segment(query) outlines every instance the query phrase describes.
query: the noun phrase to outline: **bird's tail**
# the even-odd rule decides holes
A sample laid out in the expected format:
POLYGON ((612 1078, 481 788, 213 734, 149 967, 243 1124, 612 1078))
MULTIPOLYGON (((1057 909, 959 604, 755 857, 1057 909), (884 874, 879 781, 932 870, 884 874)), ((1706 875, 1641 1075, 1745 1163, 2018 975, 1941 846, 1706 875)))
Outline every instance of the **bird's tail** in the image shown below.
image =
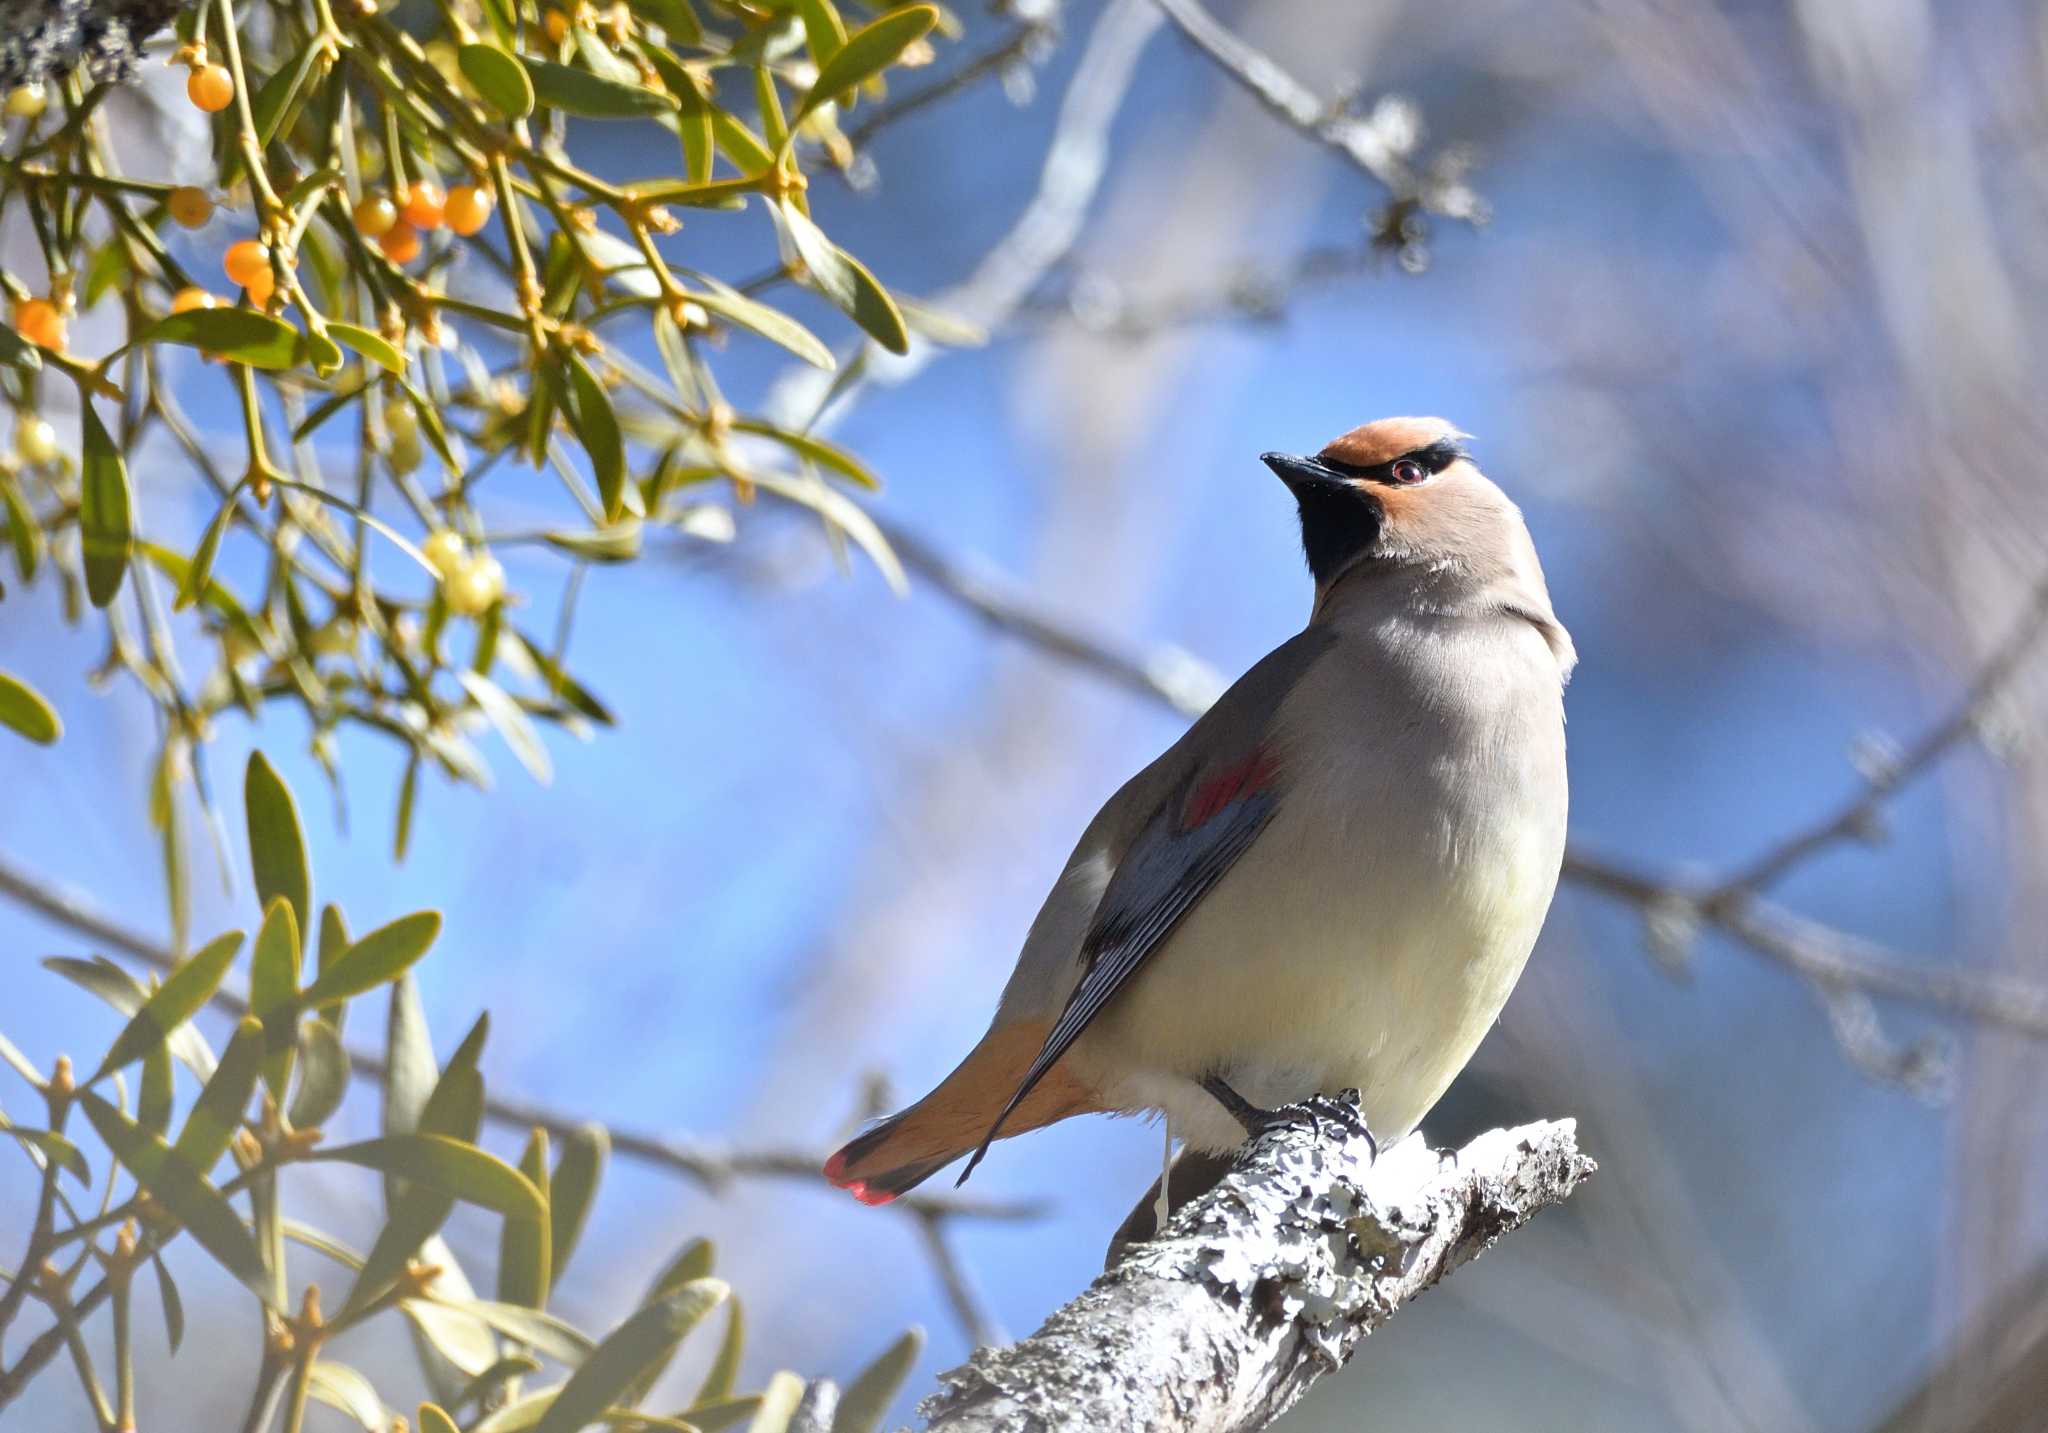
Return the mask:
MULTIPOLYGON (((851 1140, 825 1163, 824 1175, 868 1205, 884 1204, 908 1191, 947 1164, 980 1144, 1018 1087, 1043 1044, 1049 1026, 1042 1022, 1021 1022, 993 1027, 953 1072, 927 1096, 851 1140)), ((1005 1120, 1000 1134, 1005 1138, 1072 1116, 1104 1108, 1096 1094, 1056 1065, 1005 1120)))

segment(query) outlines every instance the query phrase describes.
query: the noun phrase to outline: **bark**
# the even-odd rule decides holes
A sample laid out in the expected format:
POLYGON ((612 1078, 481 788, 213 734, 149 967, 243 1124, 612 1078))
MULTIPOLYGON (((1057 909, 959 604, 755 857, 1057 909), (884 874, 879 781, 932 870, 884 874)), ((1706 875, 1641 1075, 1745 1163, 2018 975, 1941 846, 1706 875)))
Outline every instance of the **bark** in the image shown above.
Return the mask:
POLYGON ((0 92, 28 82, 61 78, 82 62, 93 81, 132 79, 141 45, 191 0, 0 0, 0 92))
POLYGON ((1164 1239, 1137 1246, 1032 1336, 1006 1349, 979 1349, 919 1406, 930 1433, 1168 1433, 1223 1433, 1266 1428, 1317 1380, 1343 1365, 1365 1337, 1414 1297, 1547 1206, 1563 1201, 1596 1167, 1577 1147, 1575 1121, 1563 1120, 1488 1132, 1455 1153, 1431 1150, 1416 1136, 1370 1160, 1368 1141, 1327 1121, 1279 1127, 1252 1142, 1217 1187, 1174 1214, 1164 1239))

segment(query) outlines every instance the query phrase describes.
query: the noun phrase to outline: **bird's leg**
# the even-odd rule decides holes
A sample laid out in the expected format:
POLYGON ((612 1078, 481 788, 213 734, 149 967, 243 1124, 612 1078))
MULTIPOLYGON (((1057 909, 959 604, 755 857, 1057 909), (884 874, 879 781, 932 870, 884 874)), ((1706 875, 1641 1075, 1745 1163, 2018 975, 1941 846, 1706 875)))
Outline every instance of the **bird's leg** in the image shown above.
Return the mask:
POLYGON ((1377 1158, 1379 1143, 1355 1105, 1357 1090, 1346 1090, 1342 1100, 1318 1092, 1298 1104, 1277 1109, 1262 1109, 1246 1100, 1220 1076, 1212 1074, 1202 1078, 1201 1084, 1245 1130, 1248 1137, 1259 1135, 1278 1126, 1296 1122, 1305 1116, 1312 1129, 1321 1136, 1321 1121, 1325 1119, 1365 1139, 1373 1160, 1377 1158))

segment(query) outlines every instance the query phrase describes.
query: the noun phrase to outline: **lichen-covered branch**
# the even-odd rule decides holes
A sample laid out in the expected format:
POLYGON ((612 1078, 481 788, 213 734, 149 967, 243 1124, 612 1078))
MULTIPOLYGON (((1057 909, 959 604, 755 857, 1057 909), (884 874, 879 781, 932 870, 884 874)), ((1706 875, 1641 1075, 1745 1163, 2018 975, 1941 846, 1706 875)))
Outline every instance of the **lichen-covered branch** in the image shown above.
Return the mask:
POLYGON ((0 90, 61 75, 82 61, 95 80, 120 80, 132 75, 143 42, 160 29, 190 0, 12 0, 0 5, 0 90))
POLYGON ((1067 1430, 1225 1433, 1266 1428, 1323 1375, 1342 1366, 1363 1339, 1411 1299, 1547 1206, 1563 1201, 1596 1167, 1577 1146, 1575 1122, 1563 1120, 1488 1132, 1452 1155, 1410 1138, 1372 1162, 1366 1140, 1325 1122, 1284 1126, 1255 1140, 1217 1187, 1174 1214, 1165 1238, 1136 1247, 1032 1336, 1007 1349, 980 1349, 919 1407, 931 1433, 1063 1433, 1067 1430))

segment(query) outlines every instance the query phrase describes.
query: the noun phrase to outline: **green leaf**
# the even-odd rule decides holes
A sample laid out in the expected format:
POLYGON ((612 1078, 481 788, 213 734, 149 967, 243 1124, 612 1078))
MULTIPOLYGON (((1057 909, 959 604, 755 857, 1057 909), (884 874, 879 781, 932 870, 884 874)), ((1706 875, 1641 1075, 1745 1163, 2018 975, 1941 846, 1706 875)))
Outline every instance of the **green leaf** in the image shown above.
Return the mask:
POLYGON ((154 1254, 152 1260, 157 1279, 169 1350, 174 1356, 181 1345, 185 1329, 185 1315, 181 1296, 160 1254, 154 1254))
POLYGON ((53 743, 61 736, 62 724, 56 712, 42 696, 30 686, 4 671, 0 671, 0 722, 32 741, 46 745, 53 743))
POLYGON ((386 1032, 386 1071, 383 1090, 381 1129, 386 1135, 416 1131, 439 1075, 415 979, 407 972, 392 984, 386 1032))
POLYGON ((760 1396, 761 1402, 748 1426, 748 1433, 786 1433, 803 1396, 805 1385, 804 1380, 792 1372, 778 1371, 771 1378, 760 1396))
POLYGON ((418 781, 421 763, 418 751, 410 752, 398 791, 393 844, 393 860, 402 863, 408 852, 418 791, 418 781))
POLYGON ((708 311, 774 342, 805 361, 827 371, 835 370, 838 362, 829 348, 800 323, 768 305, 760 303, 708 276, 699 276, 707 289, 690 292, 690 299, 708 311))
POLYGON ((847 36, 844 24, 830 0, 796 0, 796 8, 804 27, 807 43, 814 61, 820 67, 827 65, 845 44, 847 36))
POLYGON ((178 343, 261 370, 282 370, 296 367, 307 359, 311 351, 302 333, 291 324, 256 310, 236 307, 217 307, 167 315, 141 336, 140 343, 178 343))
POLYGON ((418 1406, 415 1424, 418 1433, 460 1433, 458 1426, 449 1414, 433 1403, 423 1403, 418 1406))
POLYGON ((344 1162, 396 1175, 516 1219, 545 1220, 547 1213, 545 1200, 533 1184, 513 1167, 473 1145, 444 1135, 415 1133, 380 1137, 308 1153, 307 1160, 344 1162))
MULTIPOLYGON (((524 1305, 535 1308, 545 1307, 551 1282, 550 1248, 551 1218, 536 1220, 505 1219, 501 1232, 498 1272, 498 1297, 501 1302, 524 1305)), ((538 1191, 544 1204, 549 1200, 548 1137, 544 1128, 531 1129, 518 1169, 538 1191)))
MULTIPOLYGON (((103 1000, 125 1016, 134 1017, 148 1002, 152 994, 124 970, 102 957, 84 960, 68 957, 50 957, 41 962, 44 966, 103 1000)), ((168 1043, 173 1055, 183 1063, 203 1082, 211 1077, 215 1068, 215 1060, 210 1047, 195 1027, 188 1024, 172 1030, 168 1043)))
POLYGON ((245 1017, 239 1024, 211 1078, 205 1084, 174 1145, 177 1156, 202 1175, 208 1174, 226 1151, 247 1107, 261 1069, 265 1045, 263 1024, 253 1016, 245 1017))
POLYGON ((600 1124, 586 1123, 563 1135, 563 1150, 550 1182, 551 1255, 554 1279, 560 1278, 578 1244, 595 1197, 610 1150, 609 1134, 600 1124))
POLYGON ((452 1300, 436 1295, 432 1302, 480 1321, 504 1336, 529 1347, 541 1355, 573 1367, 588 1357, 596 1342, 572 1325, 541 1310, 480 1299, 452 1300))
MULTIPOLYGON (((251 646, 260 648, 265 645, 263 637, 248 614, 228 590, 217 579, 207 578, 200 598, 227 626, 247 639, 251 646)), ((183 557, 155 543, 144 541, 137 543, 137 550, 177 587, 182 587, 190 573, 190 563, 183 557)))
POLYGON ((358 326, 331 320, 325 327, 331 340, 395 374, 403 374, 407 365, 406 355, 378 333, 358 326))
POLYGON ((760 470, 736 474, 762 489, 788 501, 814 509, 829 525, 842 531, 863 549, 898 596, 908 592, 908 583, 901 566, 884 535, 867 512, 841 492, 816 481, 807 481, 782 473, 760 470))
POLYGON ((552 781, 552 765, 547 750, 524 710, 500 687, 489 679, 469 670, 458 670, 455 676, 532 777, 544 786, 552 781))
POLYGON ((350 1072, 349 1059, 338 1031, 327 1020, 316 1018, 307 1022, 302 1029, 302 1052, 299 1086, 289 1106, 288 1117, 294 1129, 321 1128, 340 1105, 346 1093, 350 1072))
MULTIPOLYGON (((339 909, 330 902, 322 909, 318 947, 316 974, 324 974, 345 954, 349 944, 345 922, 339 909)), ((331 1025, 338 1035, 344 1027, 346 1003, 338 1001, 319 1007, 316 1012, 319 1018, 331 1025)))
POLYGON ((225 533, 237 510, 242 483, 238 482, 224 500, 204 531, 183 578, 178 584, 173 603, 174 610, 182 610, 196 603, 206 590, 225 533))
POLYGON ((133 1123, 91 1090, 82 1090, 78 1096, 89 1120, 115 1157, 167 1212, 180 1221, 196 1242, 270 1307, 276 1308, 267 1273, 250 1232, 219 1191, 157 1137, 133 1123))
POLYGON ((715 146, 745 175, 757 175, 774 165, 777 156, 748 127, 721 106, 712 105, 709 114, 715 146))
POLYGON ((896 61, 909 46, 924 36, 937 22, 940 12, 931 5, 911 5, 886 13, 850 35, 832 57, 820 65, 818 75, 792 122, 793 127, 825 103, 868 81, 896 61))
POLYGON ((523 1353, 518 1353, 499 1358, 477 1375, 449 1401, 451 1406, 463 1406, 496 1396, 499 1385, 540 1371, 542 1365, 539 1359, 523 1353))
POLYGON ((321 46, 316 42, 308 42, 289 66, 281 69, 260 87, 250 106, 260 147, 268 148, 300 107, 296 102, 304 89, 305 83, 321 53, 321 46))
POLYGON ((42 360, 39 348, 23 339, 14 329, 5 325, 0 325, 0 362, 30 372, 39 371, 42 367, 42 360))
POLYGON ((568 1379, 537 1426, 538 1433, 575 1433, 603 1413, 646 1367, 666 1360, 688 1332, 729 1295, 728 1287, 720 1280, 704 1279, 683 1286, 660 1301, 638 1310, 602 1341, 568 1379))
MULTIPOLYGON (((433 1184, 407 1181, 400 1170, 386 1170, 388 1220, 378 1235, 345 1301, 345 1309, 356 1310, 392 1284, 416 1251, 425 1257, 427 1246, 452 1211, 457 1195, 433 1184)), ((432 1138, 472 1145, 479 1129, 483 1110, 482 1082, 476 1066, 487 1021, 480 1018, 441 1074, 417 1114, 418 1131, 407 1135, 386 1135, 386 1141, 405 1141, 432 1138)))
POLYGON ((39 1088, 46 1082, 37 1067, 4 1034, 0 1034, 0 1059, 13 1068, 25 1081, 39 1088))
POLYGON ((33 1155, 39 1155, 39 1166, 46 1160, 72 1175, 83 1186, 89 1189, 92 1183, 90 1167, 83 1153, 67 1139, 51 1130, 26 1128, 13 1124, 4 1114, 0 1114, 0 1132, 11 1136, 33 1155))
POLYGON ((704 1433, 716 1433, 756 1414, 763 1405, 763 1395, 754 1394, 698 1404, 685 1412, 690 1425, 704 1433))
POLYGON ((921 1328, 911 1327, 848 1385, 841 1397, 831 1433, 875 1433, 924 1346, 925 1336, 921 1328))
POLYGON ((545 682, 550 693, 579 714, 602 725, 611 726, 616 722, 609 709, 571 677, 532 638, 512 627, 511 635, 545 682))
POLYGON ((440 1271, 429 1287, 429 1297, 401 1300, 400 1309, 407 1320, 423 1367, 445 1403, 461 1403, 452 1373, 469 1382, 502 1361, 498 1338, 484 1321, 437 1301, 475 1300, 475 1291, 457 1257, 438 1233, 419 1245, 418 1259, 440 1271))
POLYGON ((308 1387, 312 1396, 347 1415, 369 1433, 386 1433, 391 1424, 390 1417, 374 1387, 365 1376, 353 1368, 328 1360, 317 1360, 309 1371, 308 1387))
POLYGON ((549 545, 578 558, 593 562, 612 563, 627 561, 638 556, 641 548, 643 525, 638 519, 628 519, 617 524, 589 531, 557 530, 542 534, 549 545))
POLYGON ((291 903, 295 931, 310 931, 313 914, 310 899, 310 877, 306 850, 295 802, 288 788, 259 751, 252 751, 245 771, 245 806, 253 877, 260 906, 267 908, 279 896, 291 903))
POLYGON ((767 438, 869 490, 879 490, 881 484, 873 474, 849 454, 830 444, 805 434, 756 420, 736 420, 731 426, 736 430, 767 438))
POLYGON ((899 355, 908 352, 908 331, 901 313, 891 297, 861 262, 831 243, 811 219, 786 199, 773 206, 773 211, 780 216, 784 230, 818 288, 829 299, 884 348, 899 355))
POLYGON ((132 505, 126 465, 89 399, 83 399, 80 408, 83 437, 83 458, 80 482, 79 523, 88 595, 94 607, 106 608, 120 588, 132 550, 132 505))
POLYGON ((735 1298, 728 1305, 727 1326, 719 1347, 693 1400, 697 1404, 718 1402, 731 1397, 736 1382, 745 1342, 745 1320, 741 1303, 735 1298))
POLYGON ((242 943, 243 933, 236 931, 218 937, 172 970, 158 989, 148 997, 119 1034, 89 1084, 139 1058, 181 1026, 214 994, 242 943))
MULTIPOLYGON (((654 1306, 688 1285, 709 1278, 716 1250, 709 1240, 700 1237, 689 1240, 655 1276, 642 1300, 642 1306, 654 1306)), ((674 1349, 657 1358, 638 1373, 614 1399, 621 1404, 634 1407, 643 1399, 666 1370, 674 1349)))
POLYGON ((263 1063, 263 1077, 273 1099, 282 1106, 288 1089, 296 1044, 297 985, 302 956, 293 907, 284 895, 271 897, 253 949, 250 976, 250 1009, 265 1025, 268 1050, 263 1063))
POLYGON ((522 55, 519 59, 525 67, 538 102, 570 114, 593 119, 635 119, 671 112, 678 108, 675 100, 664 93, 594 75, 590 72, 550 61, 522 55))
POLYGON ((364 935, 301 993, 301 1004, 312 1005, 352 998, 398 977, 422 957, 438 935, 441 919, 438 912, 426 911, 401 917, 364 935))
MULTIPOLYGON (((9 538, 22 581, 29 581, 38 569, 43 542, 42 534, 13 476, 0 471, 0 504, 5 506, 9 538)), ((3 327, 0 333, 8 332, 3 327)))
POLYGON ((509 120, 525 119, 535 106, 535 87, 526 70, 518 61, 497 46, 471 42, 458 50, 458 62, 462 73, 485 101, 503 117, 509 120))
POLYGON ((577 434, 589 454, 607 520, 616 522, 621 517, 625 474, 625 461, 622 434, 608 393, 580 357, 569 353, 564 364, 570 378, 574 403, 572 413, 577 434))
POLYGON ((164 1135, 169 1125, 173 1099, 171 1058, 166 1045, 158 1043, 143 1056, 143 1072, 137 1099, 137 1122, 141 1127, 158 1136, 164 1135))

